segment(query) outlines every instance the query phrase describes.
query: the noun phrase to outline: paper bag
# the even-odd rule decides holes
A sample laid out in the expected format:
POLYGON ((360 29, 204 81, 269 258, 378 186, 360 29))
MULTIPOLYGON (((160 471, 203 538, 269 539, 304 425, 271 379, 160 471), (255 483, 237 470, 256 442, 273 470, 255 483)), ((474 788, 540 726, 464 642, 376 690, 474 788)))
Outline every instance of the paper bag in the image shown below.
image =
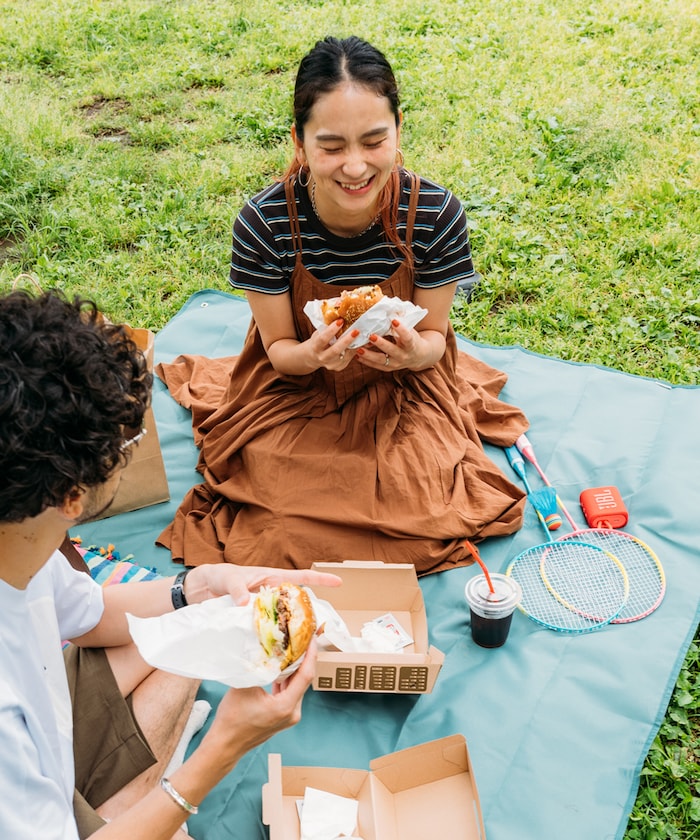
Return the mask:
MULTIPOLYGON (((131 444, 132 452, 127 466, 122 472, 117 494, 110 506, 96 518, 101 519, 167 501, 170 497, 166 473, 158 436, 155 418, 150 406, 144 417, 143 427, 146 433, 135 443, 131 444)), ((155 333, 147 329, 126 327, 134 342, 145 355, 149 371, 153 371, 155 333)), ((127 439, 141 430, 130 430, 124 434, 127 439)))

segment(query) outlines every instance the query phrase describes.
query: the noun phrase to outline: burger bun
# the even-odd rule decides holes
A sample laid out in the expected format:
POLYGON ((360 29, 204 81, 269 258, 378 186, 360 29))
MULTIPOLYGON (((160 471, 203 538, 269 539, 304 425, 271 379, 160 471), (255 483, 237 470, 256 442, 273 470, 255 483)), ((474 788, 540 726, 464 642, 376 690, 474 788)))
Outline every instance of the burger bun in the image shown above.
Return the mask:
POLYGON ((311 601, 305 589, 287 582, 275 587, 262 587, 255 597, 253 604, 254 625, 266 662, 276 661, 281 671, 295 662, 306 652, 316 630, 316 621, 311 601))
POLYGON ((352 290, 344 290, 339 297, 325 300, 321 302, 321 310, 325 322, 328 326, 338 319, 343 319, 343 326, 339 334, 349 328, 355 321, 384 296, 379 285, 360 286, 352 290))

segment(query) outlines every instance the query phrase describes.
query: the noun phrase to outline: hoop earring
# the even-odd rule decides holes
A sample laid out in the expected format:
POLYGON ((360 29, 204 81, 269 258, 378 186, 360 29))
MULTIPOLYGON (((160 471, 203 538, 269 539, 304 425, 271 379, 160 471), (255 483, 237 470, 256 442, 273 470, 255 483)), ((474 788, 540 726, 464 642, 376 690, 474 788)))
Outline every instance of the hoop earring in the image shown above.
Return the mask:
POLYGON ((304 183, 301 176, 304 170, 302 166, 297 173, 297 179, 299 184, 304 188, 308 187, 311 180, 311 174, 309 169, 307 169, 308 175, 306 183, 304 183))
POLYGON ((397 166, 402 167, 404 166, 404 155, 401 149, 397 147, 396 152, 396 162, 397 166))

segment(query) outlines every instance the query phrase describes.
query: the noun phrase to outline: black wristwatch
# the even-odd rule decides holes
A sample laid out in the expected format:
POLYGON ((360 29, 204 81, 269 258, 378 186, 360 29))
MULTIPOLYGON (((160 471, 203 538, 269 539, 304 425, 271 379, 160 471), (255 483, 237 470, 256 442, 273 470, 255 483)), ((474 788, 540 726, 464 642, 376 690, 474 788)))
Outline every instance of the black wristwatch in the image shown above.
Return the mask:
POLYGON ((184 582, 186 577, 190 570, 188 569, 178 573, 171 588, 171 598, 174 609, 178 609, 188 605, 184 591, 184 582))

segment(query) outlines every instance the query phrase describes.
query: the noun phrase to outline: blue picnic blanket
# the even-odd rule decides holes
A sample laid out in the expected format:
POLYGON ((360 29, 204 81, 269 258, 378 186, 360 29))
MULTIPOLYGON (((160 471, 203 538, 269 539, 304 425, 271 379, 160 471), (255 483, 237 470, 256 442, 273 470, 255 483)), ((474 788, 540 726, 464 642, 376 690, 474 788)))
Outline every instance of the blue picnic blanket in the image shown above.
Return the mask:
MULTIPOLYGON (((496 651, 479 648, 471 641, 463 588, 477 567, 457 569, 422 578, 431 642, 447 655, 433 692, 425 695, 368 695, 310 691, 305 698, 302 723, 249 754, 207 798, 198 815, 188 822, 196 840, 265 840, 268 832, 261 819, 261 787, 267 777, 267 752, 281 752, 283 764, 365 768, 374 757, 453 733, 466 735, 489 840, 598 840, 622 838, 637 791, 639 772, 660 723, 699 618, 700 568, 697 546, 698 477, 700 473, 700 447, 686 445, 700 425, 700 387, 678 387, 608 369, 547 358, 518 347, 492 347, 460 339, 461 348, 509 374, 502 398, 523 408, 532 424, 529 436, 542 466, 571 514, 583 524, 578 497, 583 488, 615 484, 631 514, 627 530, 649 543, 662 561, 667 579, 667 595, 658 610, 644 620, 577 635, 551 632, 516 612, 507 644, 496 651)), ((112 543, 142 565, 168 575, 181 570, 153 540, 170 521, 184 493, 199 481, 189 413, 172 400, 162 382, 156 382, 153 402, 172 501, 77 528, 84 545, 112 543)), ((156 337, 156 361, 168 362, 183 353, 215 357, 239 352, 251 315, 245 300, 210 289, 194 295, 156 337)), ((510 537, 486 540, 479 548, 491 571, 502 571, 521 550, 543 542, 543 532, 530 505, 522 530, 510 537)), ((224 689, 216 683, 204 683, 200 694, 215 705, 224 689)), ((503 451, 487 446, 490 456, 511 476, 503 451)), ((531 485, 541 487, 537 474, 529 471, 531 485)))

